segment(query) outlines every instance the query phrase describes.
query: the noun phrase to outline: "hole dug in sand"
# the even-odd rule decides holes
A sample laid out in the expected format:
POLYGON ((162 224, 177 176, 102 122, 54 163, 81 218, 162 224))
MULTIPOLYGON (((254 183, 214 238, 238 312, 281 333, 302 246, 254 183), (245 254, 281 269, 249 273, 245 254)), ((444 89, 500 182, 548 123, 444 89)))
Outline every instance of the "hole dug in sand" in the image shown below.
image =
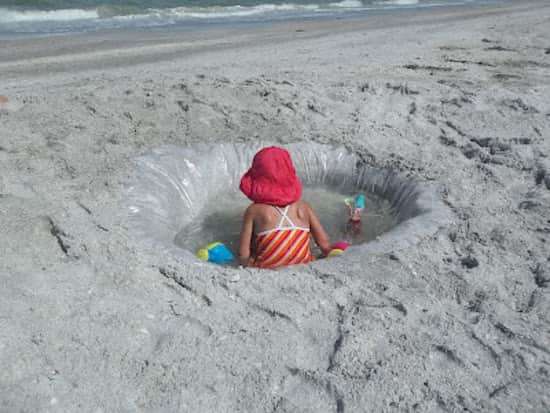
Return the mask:
MULTIPOLYGON (((255 153, 265 145, 217 144, 182 147, 168 146, 160 148, 136 160, 136 170, 127 189, 127 210, 129 214, 131 230, 139 240, 195 261, 195 251, 210 242, 222 241, 236 252, 242 215, 249 202, 239 191, 238 186, 241 176, 248 168, 255 153)), ((286 145, 291 154, 298 174, 304 186, 303 198, 311 203, 333 241, 345 240, 352 243, 346 254, 364 254, 370 252, 387 252, 413 245, 421 238, 432 234, 449 220, 450 214, 434 187, 401 177, 389 170, 375 168, 363 163, 357 155, 344 148, 308 143, 286 145), (367 204, 360 233, 351 232, 347 226, 347 211, 343 200, 358 193, 366 194, 367 204)))

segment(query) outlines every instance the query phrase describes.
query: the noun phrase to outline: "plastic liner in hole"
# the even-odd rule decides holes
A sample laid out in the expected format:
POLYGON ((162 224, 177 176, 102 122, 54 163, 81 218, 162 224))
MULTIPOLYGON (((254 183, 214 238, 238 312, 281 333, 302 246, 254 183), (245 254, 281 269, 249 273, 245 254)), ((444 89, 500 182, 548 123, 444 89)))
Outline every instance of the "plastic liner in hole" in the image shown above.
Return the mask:
MULTIPOLYGON (((175 242, 178 233, 199 217, 208 204, 217 202, 238 192, 238 187, 241 176, 249 167, 255 153, 267 144, 228 144, 211 143, 186 147, 164 146, 136 159, 136 169, 130 180, 126 194, 127 210, 130 231, 138 240, 154 248, 158 248, 193 261, 198 261, 193 251, 182 249, 175 242)), ((394 251, 413 245, 423 238, 432 234, 451 220, 451 213, 442 201, 437 186, 402 177, 390 170, 374 168, 363 163, 357 155, 343 147, 336 147, 312 143, 298 143, 285 146, 291 154, 298 174, 306 187, 329 187, 344 193, 349 193, 365 191, 387 200, 391 206, 395 221, 395 227, 371 242, 350 247, 345 255, 358 255, 394 251)))

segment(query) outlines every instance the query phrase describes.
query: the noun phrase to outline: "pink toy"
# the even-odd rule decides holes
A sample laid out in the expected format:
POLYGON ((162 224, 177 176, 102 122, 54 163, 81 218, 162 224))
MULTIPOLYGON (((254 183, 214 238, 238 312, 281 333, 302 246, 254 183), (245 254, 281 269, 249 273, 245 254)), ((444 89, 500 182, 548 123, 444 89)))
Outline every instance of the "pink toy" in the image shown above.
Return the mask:
POLYGON ((332 248, 327 257, 333 257, 341 255, 349 246, 350 244, 344 241, 340 241, 335 243, 331 246, 332 248))

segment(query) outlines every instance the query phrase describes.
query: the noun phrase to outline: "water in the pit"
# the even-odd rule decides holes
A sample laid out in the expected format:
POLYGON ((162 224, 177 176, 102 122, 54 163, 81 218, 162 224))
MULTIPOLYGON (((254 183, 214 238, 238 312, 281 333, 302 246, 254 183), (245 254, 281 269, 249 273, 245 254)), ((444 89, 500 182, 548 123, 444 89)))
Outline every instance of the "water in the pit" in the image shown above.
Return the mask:
MULTIPOLYGON (((343 193, 323 187, 304 188, 302 198, 310 203, 320 219, 332 242, 344 240, 352 244, 364 243, 374 239, 397 224, 395 216, 388 201, 372 194, 366 193, 366 207, 363 213, 360 227, 351 227, 348 221, 348 210, 344 202, 345 197, 355 196, 357 193, 343 193)), ((187 225, 176 235, 175 243, 182 248, 195 252, 200 248, 211 242, 218 241, 225 243, 233 252, 237 253, 243 214, 250 201, 239 193, 234 193, 212 200, 202 212, 193 222, 187 225)))

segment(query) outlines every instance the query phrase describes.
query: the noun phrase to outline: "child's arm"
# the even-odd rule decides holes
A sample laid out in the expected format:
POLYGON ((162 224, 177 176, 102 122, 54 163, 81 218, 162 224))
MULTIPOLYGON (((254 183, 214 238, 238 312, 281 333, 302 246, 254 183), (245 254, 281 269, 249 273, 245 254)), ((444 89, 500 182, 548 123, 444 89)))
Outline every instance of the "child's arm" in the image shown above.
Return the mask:
POLYGON ((309 204, 306 204, 308 209, 309 220, 310 228, 311 233, 316 243, 321 250, 325 257, 331 251, 331 247, 329 238, 317 216, 309 204))
POLYGON ((251 243, 253 231, 253 226, 254 222, 253 217, 252 205, 247 208, 244 215, 240 238, 239 255, 239 260, 241 265, 246 266, 250 264, 251 260, 251 243))

